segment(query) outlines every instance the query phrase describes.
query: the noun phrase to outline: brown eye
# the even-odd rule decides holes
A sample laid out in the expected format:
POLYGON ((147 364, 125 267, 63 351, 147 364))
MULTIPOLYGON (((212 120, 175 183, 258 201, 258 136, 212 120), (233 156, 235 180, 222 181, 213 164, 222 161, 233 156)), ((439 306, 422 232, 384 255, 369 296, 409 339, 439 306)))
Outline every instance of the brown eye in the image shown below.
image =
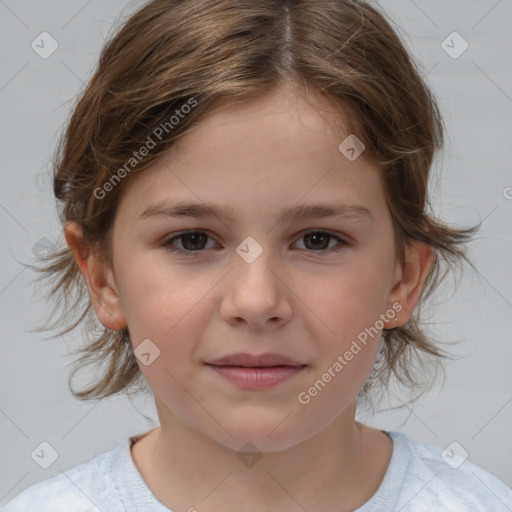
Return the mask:
POLYGON ((198 232, 194 232, 196 233, 191 233, 183 235, 181 237, 184 246, 186 250, 198 250, 204 248, 205 242, 208 237, 204 233, 198 232))
MULTIPOLYGON (((206 232, 197 231, 187 231, 179 233, 166 240, 162 245, 172 252, 182 254, 188 254, 205 252, 205 250, 213 247, 206 247, 208 239, 213 240, 206 232), (181 247, 175 245, 180 242, 181 247)), ((322 253, 335 252, 341 250, 344 246, 348 246, 351 244, 333 233, 325 231, 311 231, 302 235, 300 240, 304 240, 306 246, 302 249, 312 252, 322 253)))
POLYGON ((165 241, 163 245, 170 249, 172 251, 184 253, 191 252, 198 252, 205 248, 206 241, 210 237, 205 233, 201 231, 187 231, 179 234, 165 241), (176 241, 181 241, 182 248, 174 246, 176 241))
POLYGON ((329 234, 314 232, 316 233, 311 233, 304 236, 304 240, 306 241, 306 245, 308 249, 326 249, 329 245, 329 241, 333 238, 329 234), (313 247, 309 246, 312 245, 313 247))
POLYGON ((340 247, 336 248, 336 245, 349 245, 347 242, 338 236, 332 233, 323 231, 312 231, 302 235, 301 239, 305 241, 306 250, 321 252, 326 252, 330 250, 339 250, 340 247), (328 247, 332 241, 338 242, 334 246, 328 247))

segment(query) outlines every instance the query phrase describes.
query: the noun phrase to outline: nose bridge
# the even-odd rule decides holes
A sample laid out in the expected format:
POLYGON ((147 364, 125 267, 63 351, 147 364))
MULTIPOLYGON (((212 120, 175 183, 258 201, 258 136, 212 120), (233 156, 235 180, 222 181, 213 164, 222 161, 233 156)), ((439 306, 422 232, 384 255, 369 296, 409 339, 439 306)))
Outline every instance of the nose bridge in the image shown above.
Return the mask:
POLYGON ((286 263, 279 258, 280 248, 275 243, 276 237, 263 230, 247 236, 235 247, 235 253, 231 261, 232 270, 221 301, 220 312, 225 321, 233 326, 243 323, 254 329, 277 329, 283 327, 292 318, 294 306, 286 284, 286 276, 282 275, 285 268, 286 263))
POLYGON ((261 245, 253 236, 248 236, 237 246, 236 251, 237 256, 235 270, 237 274, 241 275, 243 280, 250 285, 255 281, 258 285, 265 281, 274 279, 274 275, 270 269, 271 261, 273 258, 273 252, 268 243, 268 236, 265 243, 260 236, 261 245))
POLYGON ((290 319, 292 308, 284 296, 280 281, 277 276, 279 272, 275 270, 273 251, 263 247, 259 244, 255 246, 255 241, 247 241, 238 246, 231 278, 228 286, 229 290, 222 301, 221 313, 225 321, 235 324, 242 321, 252 328, 277 328, 290 319))
POLYGON ((264 247, 263 241, 261 245, 254 237, 247 237, 237 246, 232 277, 228 303, 235 309, 230 312, 236 316, 243 317, 251 323, 251 316, 253 320, 266 318, 282 316, 285 311, 281 311, 284 297, 281 296, 279 272, 276 268, 275 253, 268 245, 268 236, 264 247))

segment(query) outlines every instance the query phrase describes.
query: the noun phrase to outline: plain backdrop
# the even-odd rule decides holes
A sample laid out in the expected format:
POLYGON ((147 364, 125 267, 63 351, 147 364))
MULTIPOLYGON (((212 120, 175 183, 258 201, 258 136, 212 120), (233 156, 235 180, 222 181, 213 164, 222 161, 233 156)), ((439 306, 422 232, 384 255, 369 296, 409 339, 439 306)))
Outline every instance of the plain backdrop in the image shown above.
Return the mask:
MULTIPOLYGON (((460 357, 446 365, 446 379, 412 407, 382 412, 362 420, 376 427, 404 432, 414 440, 431 442, 443 448, 455 441, 468 453, 469 459, 512 486, 512 235, 512 73, 510 63, 512 44, 512 0, 396 0, 379 1, 400 29, 408 46, 439 101, 448 131, 443 157, 436 159, 431 198, 436 214, 453 225, 470 225, 484 220, 470 253, 478 271, 464 269, 458 289, 450 279, 430 303, 432 330, 440 341, 459 341, 455 351, 460 357)), ((60 228, 51 191, 50 160, 60 131, 75 98, 90 75, 111 27, 143 3, 118 0, 0 1, 2 64, 0 70, 1 170, 0 219, 2 231, 0 289, 1 313, 0 404, 0 504, 4 504, 26 488, 116 447, 126 436, 146 431, 159 424, 151 395, 139 397, 131 401, 122 395, 98 402, 78 402, 72 398, 67 381, 73 359, 66 354, 81 341, 78 330, 68 337, 47 341, 34 330, 49 308, 36 294, 33 272, 21 265, 47 244, 60 243, 60 228), (56 450, 58 457, 48 469, 41 468, 30 455, 45 441, 56 450), (53 54, 44 59, 30 46, 45 31, 59 44, 53 54)))

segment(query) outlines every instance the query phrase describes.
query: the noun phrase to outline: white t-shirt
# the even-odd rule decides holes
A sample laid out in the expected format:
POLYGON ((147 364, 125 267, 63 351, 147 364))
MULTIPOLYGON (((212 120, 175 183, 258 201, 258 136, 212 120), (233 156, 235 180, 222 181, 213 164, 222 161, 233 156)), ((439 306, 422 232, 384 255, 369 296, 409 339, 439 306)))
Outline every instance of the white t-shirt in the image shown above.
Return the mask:
MULTIPOLYGON (((450 465, 441 457, 442 449, 432 444, 412 441, 400 432, 386 432, 393 441, 392 457, 381 485, 372 498, 354 512, 430 512, 434 511, 465 512, 512 512, 512 490, 496 477, 467 460, 454 469, 462 460, 450 452, 450 465)), ((144 434, 127 438, 113 450, 99 455, 90 461, 30 487, 26 489, 2 508, 2 512, 167 512, 171 511, 155 498, 140 474, 133 461, 130 448, 136 438, 144 434)), ((200 511, 200 501, 190 505, 200 511)))

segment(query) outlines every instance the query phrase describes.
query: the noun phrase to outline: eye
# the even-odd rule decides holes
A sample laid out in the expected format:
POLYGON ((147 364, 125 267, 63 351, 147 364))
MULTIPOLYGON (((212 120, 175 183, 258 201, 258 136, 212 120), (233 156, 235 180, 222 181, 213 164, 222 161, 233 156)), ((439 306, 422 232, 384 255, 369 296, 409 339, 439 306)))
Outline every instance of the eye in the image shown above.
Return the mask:
MULTIPOLYGON (((164 241, 162 245, 172 252, 184 254, 198 253, 207 248, 206 243, 208 239, 214 240, 204 231, 190 230, 179 233, 164 241), (180 242, 182 247, 176 247, 176 242, 180 242)), ((305 250, 312 252, 322 252, 339 251, 345 246, 350 246, 349 242, 331 232, 318 230, 320 231, 310 231, 302 234, 299 240, 303 239, 305 242, 305 250), (329 247, 333 241, 337 243, 333 246, 329 247)))
POLYGON ((339 251, 344 246, 351 245, 347 241, 338 236, 333 233, 326 231, 310 231, 302 234, 301 239, 304 239, 309 247, 305 249, 315 252, 320 252, 339 251), (336 241, 339 247, 334 246, 328 249, 331 241, 336 241), (311 246, 316 247, 311 250, 311 246))
POLYGON ((172 252, 182 253, 199 252, 206 247, 204 247, 206 239, 210 238, 205 232, 199 231, 191 231, 193 230, 180 233, 167 240, 162 244, 172 252), (183 249, 175 247, 174 243, 179 240, 182 241, 183 249))

